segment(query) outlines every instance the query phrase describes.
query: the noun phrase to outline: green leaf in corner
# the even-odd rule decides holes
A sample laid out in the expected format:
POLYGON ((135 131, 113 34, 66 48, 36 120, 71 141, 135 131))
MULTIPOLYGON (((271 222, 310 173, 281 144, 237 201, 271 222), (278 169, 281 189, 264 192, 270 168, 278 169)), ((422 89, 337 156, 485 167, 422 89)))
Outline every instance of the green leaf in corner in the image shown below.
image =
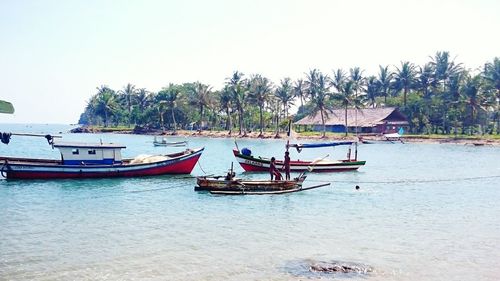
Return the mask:
POLYGON ((0 100, 0 113, 12 114, 14 113, 14 109, 13 105, 9 102, 5 102, 7 101, 0 100))

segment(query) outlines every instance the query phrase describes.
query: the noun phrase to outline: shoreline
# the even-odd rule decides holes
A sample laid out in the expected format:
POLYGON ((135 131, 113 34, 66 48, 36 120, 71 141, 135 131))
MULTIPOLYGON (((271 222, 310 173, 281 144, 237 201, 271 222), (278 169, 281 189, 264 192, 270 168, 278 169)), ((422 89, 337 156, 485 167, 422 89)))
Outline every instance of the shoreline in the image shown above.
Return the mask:
MULTIPOLYGON (((171 131, 151 130, 144 130, 138 131, 131 129, 99 128, 83 126, 72 130, 71 133, 114 133, 129 134, 172 137, 198 137, 221 138, 250 139, 287 139, 286 132, 281 132, 277 138, 275 132, 264 132, 261 137, 259 132, 250 132, 243 135, 234 132, 230 135, 228 131, 215 131, 205 130, 199 131, 181 130, 177 130, 175 134, 171 131)), ((466 138, 462 137, 446 136, 441 137, 437 136, 430 137, 430 136, 407 135, 402 137, 401 140, 404 143, 442 144, 452 144, 478 146, 500 146, 500 138, 484 138, 471 136, 466 138)), ((323 139, 320 134, 316 135, 303 135, 300 133, 292 132, 292 138, 299 140, 315 140, 338 141, 357 141, 358 137, 351 135, 347 136, 326 134, 328 135, 323 139)), ((371 135, 361 135, 363 140, 366 144, 375 143, 385 143, 389 142, 398 143, 400 140, 389 141, 381 136, 371 135)))

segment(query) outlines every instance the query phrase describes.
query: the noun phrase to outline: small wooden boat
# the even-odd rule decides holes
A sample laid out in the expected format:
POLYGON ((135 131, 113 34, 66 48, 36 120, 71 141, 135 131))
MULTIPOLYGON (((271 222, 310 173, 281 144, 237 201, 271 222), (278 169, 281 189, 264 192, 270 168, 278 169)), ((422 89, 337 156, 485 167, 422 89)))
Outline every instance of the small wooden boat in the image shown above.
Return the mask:
POLYGON ((51 179, 76 178, 132 177, 172 174, 189 174, 192 170, 203 152, 204 148, 194 149, 187 149, 183 151, 175 153, 163 155, 140 155, 133 159, 122 159, 121 150, 126 147, 118 144, 108 143, 87 144, 81 143, 52 143, 53 147, 58 148, 61 155, 61 160, 51 159, 16 158, 12 157, 0 157, 0 171, 2 175, 8 179, 51 179))
POLYGON ((178 147, 185 146, 187 145, 187 141, 184 141, 170 142, 166 140, 168 139, 164 138, 160 139, 162 140, 157 140, 157 139, 155 136, 153 143, 154 146, 165 146, 178 147))
POLYGON ((301 176, 292 180, 244 180, 240 178, 234 178, 226 176, 216 177, 197 177, 197 186, 195 187, 195 191, 221 191, 228 192, 226 191, 236 192, 247 191, 256 192, 276 192, 301 188, 302 184, 306 177, 307 176, 301 175, 301 176))
MULTIPOLYGON (((314 172, 330 172, 353 171, 365 165, 366 161, 361 161, 357 160, 357 143, 353 142, 336 142, 332 143, 302 144, 290 144, 286 147, 293 147, 300 151, 305 148, 311 148, 344 145, 355 145, 354 159, 351 159, 351 149, 349 149, 347 159, 337 160, 320 159, 316 160, 294 160, 290 161, 290 170, 293 172, 301 172, 309 170, 314 166, 314 172)), ((252 172, 265 172, 269 171, 271 159, 266 157, 253 156, 250 150, 246 148, 244 148, 240 151, 238 148, 233 149, 233 153, 240 165, 245 171, 252 172)), ((280 168, 283 166, 283 160, 276 160, 276 166, 280 168)))

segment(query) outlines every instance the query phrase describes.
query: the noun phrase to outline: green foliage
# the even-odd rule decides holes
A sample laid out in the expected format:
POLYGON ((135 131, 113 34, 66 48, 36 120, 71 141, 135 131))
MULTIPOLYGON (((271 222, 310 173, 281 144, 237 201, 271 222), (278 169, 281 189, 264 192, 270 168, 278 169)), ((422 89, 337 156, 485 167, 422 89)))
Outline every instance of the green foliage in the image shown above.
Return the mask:
POLYGON ((364 75, 364 71, 356 66, 347 72, 339 68, 333 72, 331 77, 316 69, 311 70, 303 77, 294 81, 284 77, 276 87, 268 78, 256 73, 246 78, 240 71, 234 71, 221 90, 215 90, 209 85, 198 82, 179 84, 171 84, 154 93, 127 83, 119 92, 103 85, 90 97, 78 123, 109 127, 125 126, 129 128, 135 125, 172 130, 180 128, 233 130, 237 127, 240 134, 245 134, 247 130, 254 131, 284 130, 290 117, 294 122, 312 114, 320 114, 323 123, 328 117, 329 110, 335 108, 345 109, 388 106, 397 107, 408 117, 411 132, 417 134, 452 134, 456 135, 500 134, 500 58, 485 63, 483 71, 466 70, 461 63, 456 63, 448 52, 437 52, 422 66, 417 66, 410 62, 403 62, 398 66, 380 66, 376 76, 364 75), (294 115, 293 108, 299 108, 294 115))

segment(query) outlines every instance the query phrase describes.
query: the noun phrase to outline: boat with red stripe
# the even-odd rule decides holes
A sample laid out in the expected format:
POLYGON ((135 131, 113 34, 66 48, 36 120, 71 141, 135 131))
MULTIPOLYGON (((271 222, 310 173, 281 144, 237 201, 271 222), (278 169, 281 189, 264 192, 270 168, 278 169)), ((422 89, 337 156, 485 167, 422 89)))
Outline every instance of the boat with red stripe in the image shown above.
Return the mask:
POLYGON ((169 174, 190 174, 197 162, 205 148, 191 149, 187 149, 183 151, 169 154, 159 155, 140 155, 132 159, 122 159, 120 150, 126 147, 118 144, 108 143, 87 144, 83 143, 66 143, 52 144, 54 148, 58 148, 61 154, 61 160, 49 159, 17 158, 13 157, 0 157, 1 173, 6 179, 52 179, 85 178, 128 177, 132 177, 151 176, 169 174))
MULTIPOLYGON (((290 147, 296 148, 299 153, 302 149, 306 148, 329 147, 343 145, 354 145, 355 149, 354 158, 351 158, 351 148, 349 148, 347 159, 337 160, 324 159, 308 160, 290 160, 290 171, 295 172, 302 172, 307 170, 311 170, 312 165, 314 167, 313 172, 333 172, 354 171, 365 165, 366 161, 357 160, 357 142, 333 142, 331 143, 298 144, 287 144, 287 152, 290 147)), ((267 172, 269 171, 271 159, 266 157, 253 156, 251 151, 245 147, 240 151, 238 147, 233 149, 233 153, 241 167, 248 172, 267 172)), ((276 160, 276 167, 281 168, 283 165, 283 160, 276 160)))

